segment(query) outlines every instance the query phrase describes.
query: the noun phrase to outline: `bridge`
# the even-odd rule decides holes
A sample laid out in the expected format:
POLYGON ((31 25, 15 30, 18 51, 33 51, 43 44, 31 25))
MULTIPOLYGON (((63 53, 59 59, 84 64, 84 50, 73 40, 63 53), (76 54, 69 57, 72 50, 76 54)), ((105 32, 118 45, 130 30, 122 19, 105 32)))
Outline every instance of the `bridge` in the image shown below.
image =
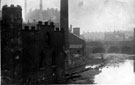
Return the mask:
POLYGON ((135 52, 134 47, 135 49, 134 41, 112 41, 114 42, 109 41, 103 42, 97 41, 93 41, 91 42, 87 42, 86 45, 86 53, 117 53, 130 54, 134 54, 135 53, 134 50, 135 52))

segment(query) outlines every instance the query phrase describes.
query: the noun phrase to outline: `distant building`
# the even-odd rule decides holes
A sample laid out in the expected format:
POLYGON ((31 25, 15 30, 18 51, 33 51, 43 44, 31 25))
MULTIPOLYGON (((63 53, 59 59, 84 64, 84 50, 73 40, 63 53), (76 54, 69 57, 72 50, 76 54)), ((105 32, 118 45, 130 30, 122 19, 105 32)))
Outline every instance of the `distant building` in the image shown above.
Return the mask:
POLYGON ((102 32, 89 32, 91 33, 87 33, 83 34, 83 36, 87 42, 90 41, 103 41, 104 39, 104 33, 102 32))
POLYGON ((121 41, 125 40, 125 35, 123 33, 117 32, 106 32, 104 35, 104 41, 121 41))
POLYGON ((44 21, 42 22, 46 21, 51 20, 56 23, 60 23, 60 11, 59 11, 56 9, 53 8, 49 9, 49 8, 45 10, 36 9, 34 10, 29 10, 25 16, 26 20, 25 18, 25 22, 30 21, 28 22, 33 22, 33 20, 40 21, 44 21))
POLYGON ((80 36, 80 28, 73 28, 73 34, 78 35, 76 36, 80 36))
POLYGON ((130 31, 121 31, 107 32, 91 32, 83 33, 83 37, 84 37, 86 41, 129 41, 133 40, 133 34, 132 30, 128 30, 130 31))

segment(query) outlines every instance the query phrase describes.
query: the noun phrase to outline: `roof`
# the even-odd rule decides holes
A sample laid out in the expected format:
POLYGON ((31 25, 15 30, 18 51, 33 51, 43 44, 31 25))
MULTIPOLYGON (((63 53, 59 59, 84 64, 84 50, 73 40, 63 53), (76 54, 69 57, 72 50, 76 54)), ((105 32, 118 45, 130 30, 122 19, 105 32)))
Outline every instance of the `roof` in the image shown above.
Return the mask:
POLYGON ((69 33, 69 43, 72 44, 85 44, 85 41, 76 35, 72 33, 69 33))
POLYGON ((2 18, 2 11, 0 9, 0 21, 2 18))

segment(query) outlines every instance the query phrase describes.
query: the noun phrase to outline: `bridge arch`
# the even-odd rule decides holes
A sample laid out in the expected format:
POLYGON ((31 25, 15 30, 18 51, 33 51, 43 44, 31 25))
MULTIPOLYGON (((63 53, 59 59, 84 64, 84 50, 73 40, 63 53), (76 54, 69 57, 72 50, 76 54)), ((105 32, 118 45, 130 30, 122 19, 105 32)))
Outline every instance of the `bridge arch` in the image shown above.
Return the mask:
POLYGON ((120 53, 121 51, 121 49, 120 48, 115 46, 111 46, 108 50, 108 53, 120 53))
POLYGON ((105 48, 101 47, 97 47, 93 49, 92 52, 93 53, 105 53, 105 48))
POLYGON ((133 52, 133 48, 129 46, 125 46, 121 47, 121 52, 127 54, 132 54, 133 52))

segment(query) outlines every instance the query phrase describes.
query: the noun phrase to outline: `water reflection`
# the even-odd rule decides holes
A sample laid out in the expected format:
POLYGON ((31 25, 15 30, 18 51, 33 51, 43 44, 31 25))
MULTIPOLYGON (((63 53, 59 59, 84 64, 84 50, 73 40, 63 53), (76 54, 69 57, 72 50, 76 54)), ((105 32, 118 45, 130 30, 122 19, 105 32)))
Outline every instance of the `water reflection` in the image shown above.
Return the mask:
POLYGON ((101 73, 98 75, 96 75, 94 80, 96 84, 134 84, 135 85, 135 77, 134 68, 133 64, 134 66, 134 61, 132 60, 126 60, 125 62, 120 64, 116 66, 112 66, 111 64, 111 66, 107 66, 103 68, 101 73))

